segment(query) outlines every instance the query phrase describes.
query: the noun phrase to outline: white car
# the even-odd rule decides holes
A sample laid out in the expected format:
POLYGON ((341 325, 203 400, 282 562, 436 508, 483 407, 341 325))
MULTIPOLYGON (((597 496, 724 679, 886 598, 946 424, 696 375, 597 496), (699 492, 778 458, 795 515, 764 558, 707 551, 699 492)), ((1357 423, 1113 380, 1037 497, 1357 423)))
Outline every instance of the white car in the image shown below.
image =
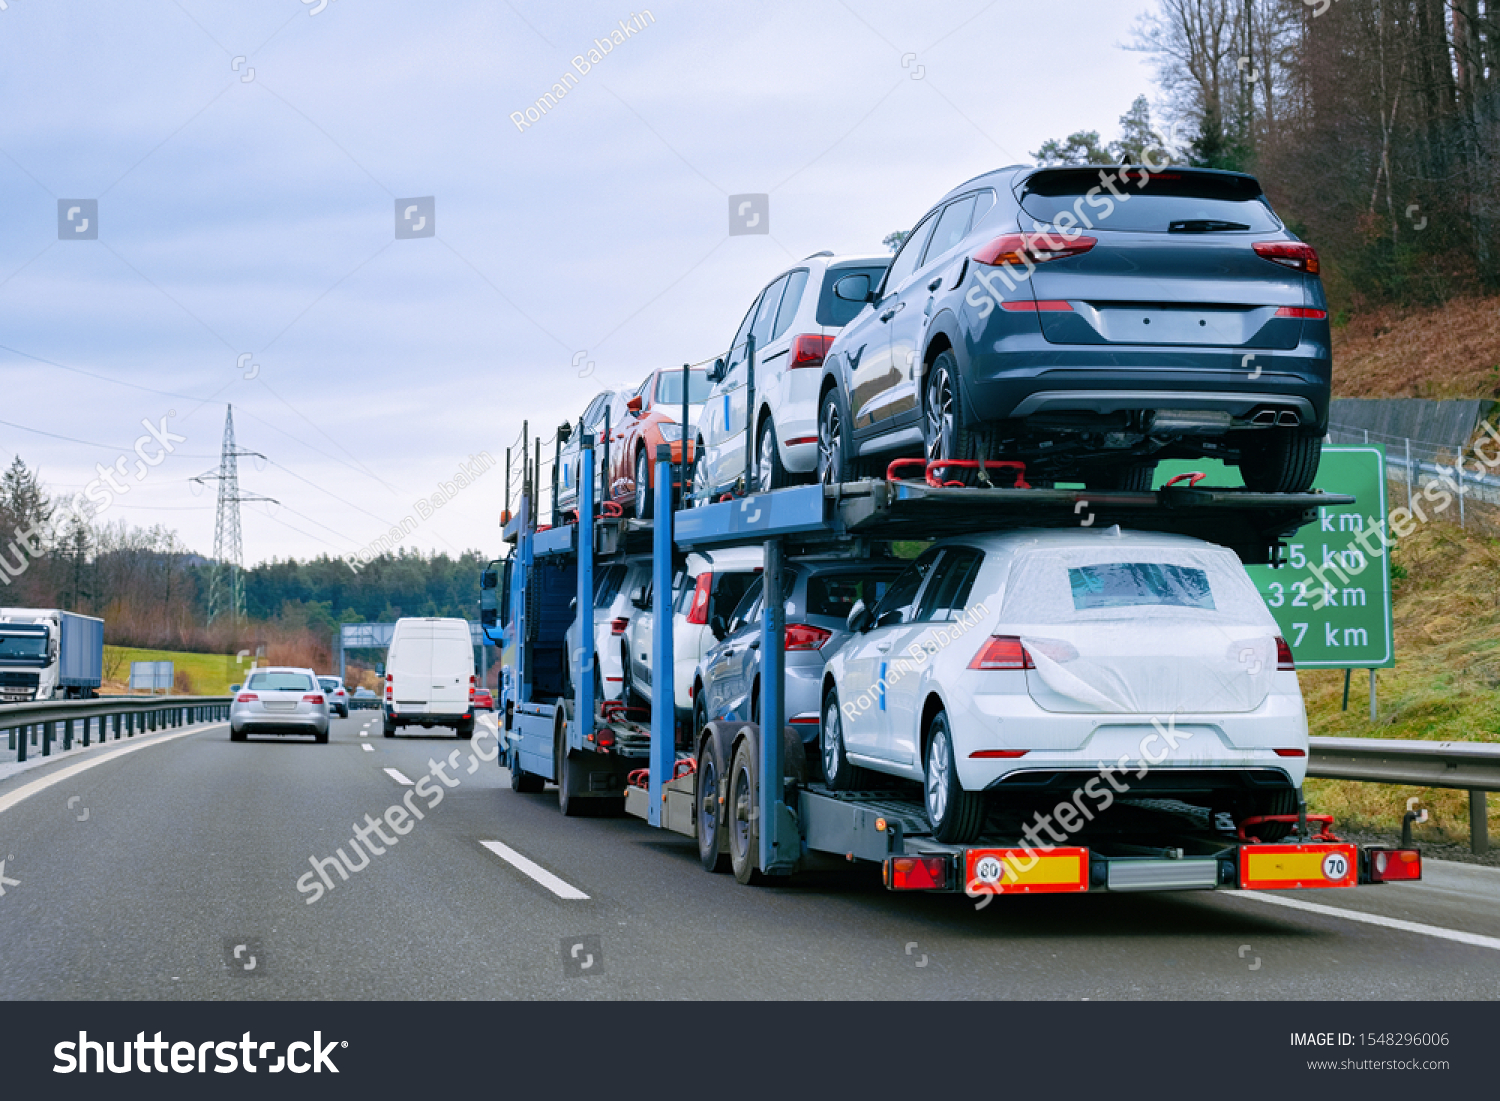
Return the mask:
MULTIPOLYGON (((1118 797, 1172 798, 1241 820, 1251 815, 1295 813, 1307 763, 1308 725, 1290 651, 1239 559, 1227 549, 1183 536, 1107 530, 1025 531, 941 539, 921 555, 872 610, 857 606, 849 617, 854 636, 826 663, 819 743, 826 782, 835 790, 862 787, 864 769, 923 782, 927 815, 937 840, 960 844, 980 834, 988 810, 1023 810, 1078 795, 1079 805, 1102 811, 1118 797)), ((1272 826, 1261 838, 1287 832, 1272 826)))
POLYGON ((817 467, 819 392, 825 353, 837 334, 865 306, 833 296, 832 283, 847 276, 865 274, 873 286, 879 283, 891 261, 890 256, 838 257, 823 251, 778 276, 757 296, 726 353, 708 376, 714 385, 699 417, 692 504, 703 506, 727 491, 745 474, 748 383, 747 336, 755 337, 754 398, 756 409, 755 470, 749 490, 777 489, 795 480, 810 480, 817 467))
POLYGON ((341 680, 337 677, 327 676, 319 676, 318 681, 319 685, 323 688, 328 698, 330 710, 335 715, 346 718, 349 714, 349 695, 341 680))
MULTIPOLYGON (((759 583, 764 557, 760 546, 689 553, 683 570, 675 575, 673 591, 673 684, 677 719, 690 719, 696 670, 701 658, 718 643, 710 626, 715 616, 730 617, 750 587, 759 583)), ((652 704, 654 697, 653 651, 654 619, 652 584, 649 572, 630 595, 634 611, 622 642, 622 664, 625 678, 623 695, 628 704, 635 697, 652 704)))
POLYGON ((330 719, 327 697, 313 671, 305 668, 285 667, 260 667, 251 671, 243 685, 236 693, 230 707, 231 741, 245 742, 248 733, 313 734, 319 744, 328 742, 330 719))
POLYGON ((451 617, 403 617, 396 621, 388 650, 382 711, 384 737, 394 737, 401 726, 420 726, 427 729, 440 725, 451 726, 460 739, 472 739, 474 727, 473 697, 476 686, 474 651, 469 624, 463 619, 451 617))
MULTIPOLYGON (((617 563, 596 567, 594 617, 594 697, 596 702, 619 699, 623 691, 622 644, 633 610, 630 599, 631 593, 650 582, 650 563, 626 564, 617 563)), ((580 648, 579 619, 576 615, 566 634, 566 646, 569 657, 569 680, 570 686, 578 673, 573 667, 580 648)))

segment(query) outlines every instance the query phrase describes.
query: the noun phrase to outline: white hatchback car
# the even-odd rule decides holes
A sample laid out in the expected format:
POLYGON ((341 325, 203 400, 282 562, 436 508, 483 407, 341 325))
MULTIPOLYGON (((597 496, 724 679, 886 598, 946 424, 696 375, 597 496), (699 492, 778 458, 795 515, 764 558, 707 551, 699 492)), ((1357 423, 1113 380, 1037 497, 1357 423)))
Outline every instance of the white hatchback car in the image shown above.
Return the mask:
POLYGON ((231 741, 245 741, 249 732, 284 734, 313 734, 319 744, 328 742, 330 718, 327 697, 314 672, 310 669, 289 667, 261 667, 251 671, 230 706, 231 741))
MULTIPOLYGON (((943 539, 924 552, 872 610, 856 606, 849 619, 853 635, 826 664, 819 743, 826 782, 836 790, 864 786, 864 769, 923 782, 928 818, 938 841, 962 843, 979 835, 989 809, 1018 810, 1071 797, 1087 819, 1123 798, 1170 798, 1242 819, 1251 815, 1295 813, 1307 763, 1308 724, 1289 648, 1239 559, 1227 549, 1183 536, 1126 532, 1114 529, 1012 532, 943 539)), ((1260 832, 1264 840, 1287 831, 1275 827, 1260 832)))
POLYGON ((754 387, 756 438, 754 485, 746 488, 760 490, 780 488, 795 480, 810 480, 817 467, 819 386, 825 354, 838 332, 865 307, 833 296, 832 283, 847 276, 864 274, 877 286, 892 258, 888 256, 838 257, 823 251, 778 276, 757 296, 724 357, 708 376, 714 385, 699 417, 693 476, 693 505, 704 505, 730 489, 745 473, 748 383, 747 336, 755 335, 754 387))
MULTIPOLYGON (((650 563, 615 564, 596 566, 594 614, 594 698, 596 703, 620 699, 623 689, 622 659, 624 639, 633 611, 630 600, 631 594, 650 581, 650 563)), ((567 631, 565 643, 569 659, 568 675, 570 688, 577 673, 573 666, 580 648, 579 618, 577 614, 567 631)))

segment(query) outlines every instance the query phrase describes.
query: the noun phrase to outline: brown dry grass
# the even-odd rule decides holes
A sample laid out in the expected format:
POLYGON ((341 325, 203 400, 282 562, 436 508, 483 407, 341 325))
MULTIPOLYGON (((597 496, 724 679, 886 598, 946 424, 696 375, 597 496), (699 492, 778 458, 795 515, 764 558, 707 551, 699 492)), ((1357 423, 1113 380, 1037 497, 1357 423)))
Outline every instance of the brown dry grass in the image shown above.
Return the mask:
POLYGON ((1455 299, 1440 308, 1423 310, 1386 307, 1359 313, 1333 332, 1333 381, 1335 397, 1410 397, 1436 399, 1500 397, 1500 296, 1455 299))

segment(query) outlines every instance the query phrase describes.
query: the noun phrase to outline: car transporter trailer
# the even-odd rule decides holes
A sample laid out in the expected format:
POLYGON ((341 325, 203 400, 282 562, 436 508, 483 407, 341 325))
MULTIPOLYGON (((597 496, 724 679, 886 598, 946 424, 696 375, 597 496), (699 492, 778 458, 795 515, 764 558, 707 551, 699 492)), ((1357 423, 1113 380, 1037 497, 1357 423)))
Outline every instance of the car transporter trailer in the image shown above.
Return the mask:
POLYGON ((1056 847, 1027 846, 1020 838, 1020 819, 992 799, 984 834, 971 845, 944 844, 931 836, 918 784, 893 778, 868 792, 832 792, 810 777, 800 737, 783 722, 783 603, 763 599, 759 711, 784 737, 765 737, 754 722, 711 721, 678 751, 675 706, 658 706, 647 719, 623 702, 595 701, 593 600, 595 562, 649 559, 652 565, 653 680, 673 668, 674 575, 688 551, 761 544, 765 552, 762 582, 768 594, 781 592, 784 563, 805 554, 867 556, 870 543, 1014 528, 1097 526, 1183 534, 1228 546, 1247 564, 1280 563, 1284 538, 1316 519, 1319 506, 1351 504, 1353 498, 1322 493, 1278 494, 1174 484, 1157 491, 1093 491, 1027 487, 1020 463, 989 463, 974 488, 935 479, 935 465, 916 459, 893 464, 886 479, 786 488, 673 512, 670 449, 658 448, 654 522, 596 515, 594 451, 586 436, 579 457, 579 502, 571 523, 537 527, 535 470, 525 480, 516 516, 504 518, 509 557, 490 564, 481 579, 481 616, 488 638, 502 648, 502 743, 514 790, 535 793, 553 781, 564 815, 624 812, 697 840, 705 868, 732 866, 741 883, 839 862, 879 862, 886 888, 986 895, 1109 891, 1330 888, 1421 878, 1420 854, 1410 849, 1359 848, 1332 835, 1330 817, 1306 814, 1246 818, 1233 835, 1185 806, 1144 799, 1091 822, 1056 847), (995 468, 1015 468, 1015 487, 999 488, 987 476, 995 468), (1255 828, 1268 820, 1281 824, 1279 842, 1261 842, 1255 828), (579 652, 567 655, 564 639, 577 607, 579 652), (894 477, 903 467, 920 469, 913 479, 894 477))

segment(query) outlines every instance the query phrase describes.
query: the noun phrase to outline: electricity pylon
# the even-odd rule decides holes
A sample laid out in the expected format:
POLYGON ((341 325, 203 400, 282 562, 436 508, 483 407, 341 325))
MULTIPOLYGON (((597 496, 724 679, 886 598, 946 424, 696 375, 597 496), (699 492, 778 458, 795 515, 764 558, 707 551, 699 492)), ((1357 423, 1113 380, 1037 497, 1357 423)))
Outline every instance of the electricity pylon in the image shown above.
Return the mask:
POLYGON ((275 499, 254 494, 240 494, 236 459, 241 456, 266 457, 257 452, 238 449, 236 445, 231 406, 226 411, 226 421, 219 468, 191 479, 202 485, 211 480, 218 480, 217 510, 212 568, 208 604, 208 616, 211 623, 227 612, 234 623, 244 618, 244 596, 242 580, 243 554, 240 518, 240 503, 250 501, 266 501, 279 504, 275 499))

